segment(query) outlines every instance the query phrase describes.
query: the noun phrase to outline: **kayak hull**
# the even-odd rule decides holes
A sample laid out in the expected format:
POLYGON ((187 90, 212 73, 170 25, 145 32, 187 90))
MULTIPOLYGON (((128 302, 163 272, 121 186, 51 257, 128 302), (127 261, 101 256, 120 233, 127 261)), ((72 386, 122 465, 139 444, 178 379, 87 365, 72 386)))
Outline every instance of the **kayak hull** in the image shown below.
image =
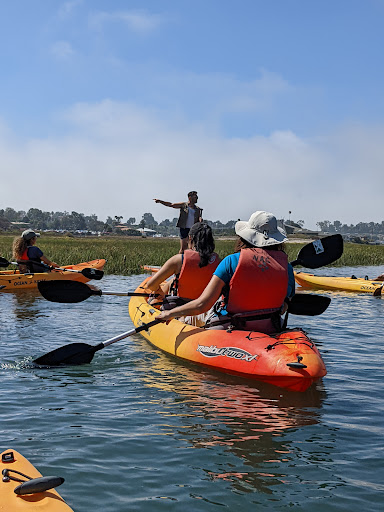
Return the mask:
MULTIPOLYGON (((83 274, 75 272, 54 270, 50 272, 34 273, 29 273, 25 274, 21 273, 17 270, 6 270, 4 271, 0 271, 0 291, 13 291, 23 289, 30 289, 37 288, 37 284, 42 281, 61 280, 70 280, 79 281, 85 283, 89 281, 83 274)), ((106 262, 106 259, 97 259, 91 261, 85 262, 75 265, 62 266, 65 269, 80 271, 86 268, 92 268, 102 270, 106 262)))
POLYGON ((383 282, 379 281, 366 280, 361 278, 341 277, 334 277, 318 276, 311 274, 300 272, 295 272, 295 281, 301 286, 305 288, 317 289, 336 290, 363 293, 369 293, 373 294, 375 290, 383 285, 383 282))
MULTIPOLYGON (((69 507, 60 495, 55 489, 50 489, 46 491, 33 494, 28 494, 21 496, 15 495, 14 490, 21 483, 16 481, 11 480, 7 482, 0 480, 0 511, 9 512, 23 511, 30 512, 40 511, 55 512, 73 512, 72 508, 69 507)), ((1 453, 0 467, 1 472, 6 469, 20 472, 32 478, 38 478, 42 476, 40 472, 23 456, 15 450, 9 449, 1 453), (14 462, 3 462, 2 456, 11 452, 13 452, 14 462)), ((11 475, 19 478, 25 480, 22 476, 10 472, 11 475)))
MULTIPOLYGON (((160 323, 141 333, 152 345, 173 356, 188 361, 222 372, 264 382, 294 391, 304 391, 315 382, 326 374, 326 368, 318 350, 312 341, 306 336, 305 332, 299 329, 289 330, 273 335, 267 335, 262 333, 245 331, 208 330, 186 324, 174 318, 169 324, 160 323), (299 364, 306 365, 302 369, 299 364)), ((154 320, 160 312, 146 303, 146 299, 142 297, 132 297, 129 304, 129 314, 136 327, 154 320)), ((137 291, 143 290, 140 286, 137 291)))

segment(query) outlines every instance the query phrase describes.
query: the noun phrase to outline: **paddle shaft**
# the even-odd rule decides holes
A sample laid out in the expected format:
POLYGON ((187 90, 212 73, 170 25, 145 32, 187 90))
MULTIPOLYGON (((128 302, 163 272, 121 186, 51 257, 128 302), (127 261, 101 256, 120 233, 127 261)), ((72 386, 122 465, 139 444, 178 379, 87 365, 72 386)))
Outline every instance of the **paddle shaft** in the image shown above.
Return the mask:
POLYGON ((118 341, 119 341, 132 335, 148 329, 153 326, 157 324, 162 322, 162 320, 156 319, 151 322, 142 325, 138 327, 125 332, 119 335, 109 339, 103 342, 96 346, 95 347, 96 350, 99 350, 118 341), (99 347, 101 348, 96 348, 99 347))
POLYGON ((116 292, 112 291, 96 290, 90 290, 92 291, 91 295, 99 295, 99 296, 103 295, 124 296, 131 296, 148 297, 152 296, 153 297, 157 297, 160 295, 158 294, 152 294, 141 292, 116 292))
POLYGON ((18 265, 23 264, 25 265, 30 263, 35 265, 40 266, 43 268, 47 268, 47 267, 51 270, 58 270, 72 272, 78 273, 82 273, 82 271, 78 270, 60 267, 51 267, 47 265, 44 263, 31 260, 26 260, 10 261, 6 260, 3 258, 1 258, 0 265, 1 266, 18 265))
POLYGON ((41 274, 49 271, 73 272, 82 274, 85 277, 90 280, 90 279, 101 280, 105 273, 101 270, 93 268, 85 268, 78 270, 60 267, 51 267, 42 262, 38 262, 31 260, 22 260, 14 262, 10 262, 4 258, 0 258, 0 267, 5 267, 11 265, 27 264, 31 264, 36 265, 42 268, 41 274))
POLYGON ((65 364, 86 364, 91 362, 95 353, 109 345, 135 334, 148 329, 152 326, 162 322, 162 320, 156 319, 151 322, 142 325, 134 329, 132 329, 98 344, 94 346, 83 343, 73 343, 54 350, 34 360, 33 362, 38 365, 45 366, 55 366, 65 364))

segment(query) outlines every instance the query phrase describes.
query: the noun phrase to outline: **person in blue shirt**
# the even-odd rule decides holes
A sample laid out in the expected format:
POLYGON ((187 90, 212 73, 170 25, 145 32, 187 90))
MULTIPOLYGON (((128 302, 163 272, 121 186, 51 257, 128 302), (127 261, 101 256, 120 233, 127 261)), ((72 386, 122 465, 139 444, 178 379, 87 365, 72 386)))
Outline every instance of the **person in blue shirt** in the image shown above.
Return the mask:
POLYGON ((31 229, 28 229, 23 232, 21 236, 14 239, 13 246, 13 256, 16 261, 19 262, 19 268, 22 273, 27 271, 37 273, 45 272, 49 271, 51 267, 55 268, 60 266, 58 264, 50 260, 45 256, 40 248, 35 245, 40 234, 31 229))
POLYGON ((284 229, 278 227, 276 217, 268 212, 258 211, 253 213, 248 221, 240 221, 235 224, 235 231, 238 237, 236 252, 224 258, 215 271, 211 280, 199 298, 175 309, 162 312, 159 317, 167 321, 181 316, 196 315, 209 311, 207 318, 207 327, 222 328, 231 324, 240 329, 255 330, 269 334, 278 331, 281 327, 281 315, 286 311, 289 300, 295 294, 295 284, 293 270, 284 251, 284 243, 287 239, 284 229))

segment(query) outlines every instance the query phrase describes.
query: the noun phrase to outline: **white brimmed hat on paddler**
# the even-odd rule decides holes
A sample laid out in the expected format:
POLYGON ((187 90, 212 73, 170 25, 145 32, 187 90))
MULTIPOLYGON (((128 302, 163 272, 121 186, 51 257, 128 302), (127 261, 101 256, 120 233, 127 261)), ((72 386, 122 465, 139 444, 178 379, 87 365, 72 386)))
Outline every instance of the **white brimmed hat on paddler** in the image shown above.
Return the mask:
POLYGON ((26 229, 28 230, 23 231, 22 235, 21 235, 24 240, 28 241, 32 239, 32 238, 39 237, 40 235, 40 234, 35 232, 31 229, 26 229))
POLYGON ((288 240, 285 232, 282 228, 278 227, 276 217, 271 213, 263 211, 257 211, 253 213, 248 221, 238 221, 235 225, 235 231, 238 236, 257 247, 263 247, 282 243, 288 240))

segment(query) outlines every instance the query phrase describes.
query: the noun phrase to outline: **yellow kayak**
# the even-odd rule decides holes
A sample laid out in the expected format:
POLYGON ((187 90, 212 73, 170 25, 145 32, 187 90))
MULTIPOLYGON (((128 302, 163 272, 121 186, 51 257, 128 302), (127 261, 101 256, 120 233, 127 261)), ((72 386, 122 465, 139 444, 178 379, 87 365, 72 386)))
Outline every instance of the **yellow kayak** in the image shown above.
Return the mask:
POLYGON ((50 487, 50 485, 59 485, 65 480, 59 477, 42 477, 41 473, 24 457, 14 449, 8 449, 1 453, 0 467, 2 475, 2 479, 0 482, 0 511, 9 512, 20 511, 33 512, 37 511, 58 512, 73 512, 73 509, 69 507, 57 491, 50 487))
POLYGON ((373 294, 375 290, 382 287, 383 283, 382 281, 367 280, 362 278, 342 277, 336 277, 318 276, 311 274, 300 272, 295 272, 295 281, 301 286, 305 288, 349 291, 361 293, 369 293, 373 294))
POLYGON ((37 284, 42 281, 61 280, 73 280, 85 283, 90 280, 81 273, 85 269, 93 269, 102 270, 106 262, 106 259, 97 259, 90 261, 81 263, 74 265, 63 266, 62 268, 67 270, 52 270, 51 272, 31 273, 24 274, 19 272, 19 270, 6 270, 0 271, 0 291, 13 291, 23 289, 30 289, 37 288, 37 284))

